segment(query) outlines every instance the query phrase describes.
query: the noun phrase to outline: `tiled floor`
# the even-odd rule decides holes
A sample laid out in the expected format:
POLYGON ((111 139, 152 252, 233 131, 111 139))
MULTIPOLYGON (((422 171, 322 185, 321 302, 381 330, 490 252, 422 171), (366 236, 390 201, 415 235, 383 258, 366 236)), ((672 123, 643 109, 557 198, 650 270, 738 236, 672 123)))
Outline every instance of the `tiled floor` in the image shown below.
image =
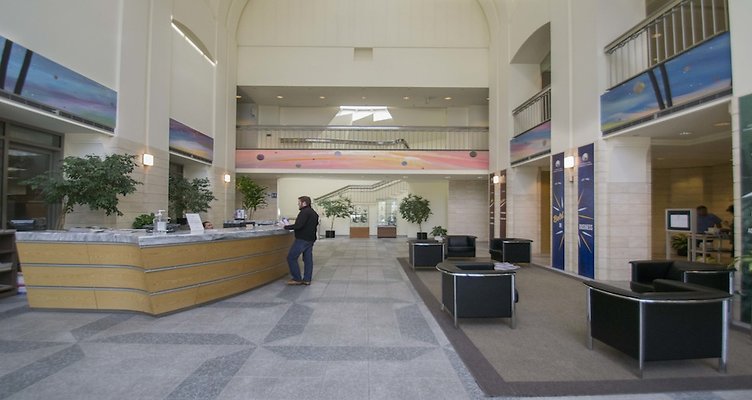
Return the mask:
MULTIPOLYGON (((29 311, 23 295, 0 300, 0 399, 432 399, 483 399, 483 395, 407 280, 395 258, 407 256, 406 239, 335 239, 321 239, 314 248, 315 274, 312 286, 285 287, 284 279, 221 302, 159 318, 127 313, 29 311)), ((750 392, 718 392, 613 397, 617 399, 747 399, 750 392)))

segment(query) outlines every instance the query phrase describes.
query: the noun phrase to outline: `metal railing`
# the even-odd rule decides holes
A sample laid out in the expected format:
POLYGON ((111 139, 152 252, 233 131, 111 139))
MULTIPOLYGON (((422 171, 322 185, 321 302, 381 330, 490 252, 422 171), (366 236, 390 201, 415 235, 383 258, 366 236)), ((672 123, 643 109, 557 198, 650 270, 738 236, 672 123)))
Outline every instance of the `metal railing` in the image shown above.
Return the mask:
POLYGON ((619 84, 657 64, 661 63, 718 34, 728 31, 728 9, 727 0, 676 0, 661 8, 605 47, 605 52, 609 60, 609 88, 619 84))
POLYGON ((488 127, 365 127, 343 126, 238 126, 236 149, 243 149, 365 149, 392 150, 401 149, 424 150, 488 150, 488 127))
POLYGON ((543 89, 521 105, 513 110, 514 132, 514 137, 551 119, 551 91, 550 86, 543 89))
POLYGON ((395 180, 386 180, 377 182, 371 185, 348 185, 313 199, 314 205, 321 201, 330 199, 341 196, 350 198, 354 203, 363 204, 374 203, 380 200, 398 197, 407 192, 407 183, 399 178, 395 180))

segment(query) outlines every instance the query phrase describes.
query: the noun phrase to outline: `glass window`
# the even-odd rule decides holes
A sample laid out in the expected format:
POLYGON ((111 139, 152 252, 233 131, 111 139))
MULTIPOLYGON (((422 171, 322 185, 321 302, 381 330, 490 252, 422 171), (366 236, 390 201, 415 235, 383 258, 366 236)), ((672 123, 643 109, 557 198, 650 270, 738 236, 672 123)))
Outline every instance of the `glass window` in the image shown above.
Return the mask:
POLYGON ((13 126, 8 131, 8 137, 14 140, 21 141, 26 143, 42 145, 48 147, 61 148, 62 137, 58 135, 48 133, 22 127, 17 126, 13 126))
POLYGON ((39 193, 31 188, 25 181, 38 175, 49 173, 52 169, 53 154, 48 151, 26 148, 11 144, 8 153, 6 208, 7 228, 25 230, 38 229, 47 229, 47 221, 50 216, 50 206, 44 201, 39 193))

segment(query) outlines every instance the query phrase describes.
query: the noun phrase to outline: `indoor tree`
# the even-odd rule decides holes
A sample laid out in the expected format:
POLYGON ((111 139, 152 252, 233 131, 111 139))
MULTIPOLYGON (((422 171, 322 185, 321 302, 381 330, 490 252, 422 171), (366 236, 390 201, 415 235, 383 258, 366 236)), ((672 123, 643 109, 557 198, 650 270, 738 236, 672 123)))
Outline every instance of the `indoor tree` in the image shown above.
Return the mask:
POLYGON ((353 213, 354 207, 350 198, 344 197, 338 197, 336 198, 323 200, 317 203, 323 210, 325 217, 331 218, 330 230, 326 230, 326 237, 331 238, 335 237, 334 230, 334 223, 336 218, 347 218, 353 213))
POLYGON ((430 208, 430 201, 420 196, 412 194, 409 194, 400 202, 399 209, 402 218, 409 222, 419 224, 418 238, 426 239, 428 234, 422 231, 422 223, 427 221, 432 212, 430 208))
POLYGON ((136 155, 122 154, 111 154, 103 158, 97 155, 87 155, 83 157, 73 156, 65 157, 62 163, 60 174, 45 174, 39 175, 24 182, 34 190, 39 191, 44 201, 49 204, 62 204, 62 210, 56 223, 56 228, 62 228, 65 215, 73 211, 75 205, 87 205, 92 210, 102 210, 108 215, 115 214, 119 216, 124 215, 118 208, 119 196, 125 196, 136 191, 136 185, 142 184, 129 176, 136 166, 136 155))
POLYGON ((185 213, 196 213, 209 211, 211 201, 217 200, 210 188, 210 182, 208 178, 196 178, 189 180, 181 176, 171 175, 169 178, 168 201, 168 214, 175 220, 184 218, 185 213))
POLYGON ((236 188, 240 194, 242 194, 243 198, 241 203, 242 207, 248 211, 247 219, 252 219, 253 214, 257 209, 266 207, 268 204, 266 200, 268 188, 257 183, 247 176, 241 176, 237 178, 236 184, 236 188))

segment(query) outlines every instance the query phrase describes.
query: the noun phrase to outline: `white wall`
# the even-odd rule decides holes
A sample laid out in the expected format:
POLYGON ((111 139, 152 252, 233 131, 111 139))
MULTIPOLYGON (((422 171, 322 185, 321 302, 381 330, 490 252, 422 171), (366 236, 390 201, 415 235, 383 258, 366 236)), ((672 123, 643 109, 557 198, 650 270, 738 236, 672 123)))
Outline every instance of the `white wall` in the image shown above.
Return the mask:
POLYGON ((114 90, 118 89, 117 71, 119 47, 120 9, 121 0, 69 0, 65 1, 47 0, 3 0, 0 4, 0 34, 39 54, 114 90))
POLYGON ((238 84, 243 85, 299 86, 446 87, 488 87, 488 31, 484 15, 476 0, 431 1, 415 0, 388 0, 384 1, 358 0, 341 1, 333 0, 294 0, 283 2, 271 0, 251 1, 244 10, 237 33, 239 62, 244 67, 238 71, 238 84), (373 48, 373 58, 369 60, 355 60, 354 51, 356 47, 373 48))

